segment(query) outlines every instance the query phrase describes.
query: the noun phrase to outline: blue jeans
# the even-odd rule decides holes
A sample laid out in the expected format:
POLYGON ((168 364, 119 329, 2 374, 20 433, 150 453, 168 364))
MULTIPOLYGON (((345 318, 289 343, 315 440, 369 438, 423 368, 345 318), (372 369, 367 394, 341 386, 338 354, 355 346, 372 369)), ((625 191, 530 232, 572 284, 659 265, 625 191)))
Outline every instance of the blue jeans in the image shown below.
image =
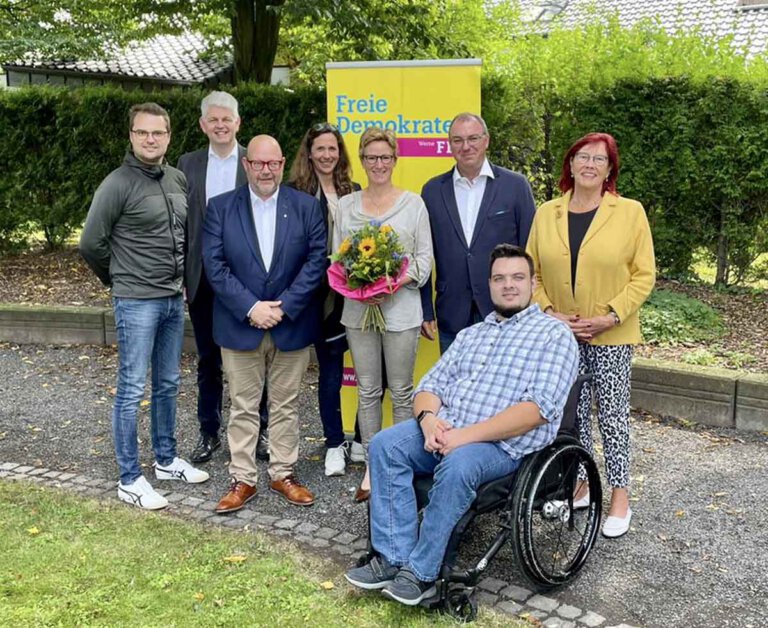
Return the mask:
POLYGON ((487 482, 512 473, 518 468, 520 461, 513 459, 494 442, 474 443, 458 448, 445 457, 425 451, 423 433, 415 420, 409 420, 377 433, 369 446, 369 463, 372 489, 370 505, 372 547, 392 565, 407 566, 421 581, 433 581, 438 577, 451 532, 475 499, 477 488, 487 482), (434 482, 420 528, 413 482, 414 473, 425 474, 434 473, 434 482))
POLYGON ((137 412, 144 393, 147 371, 151 363, 151 438, 156 461, 161 465, 171 464, 176 455, 175 425, 177 397, 180 379, 180 362, 184 330, 184 307, 182 296, 147 299, 113 297, 119 359, 117 389, 112 420, 113 436, 121 484, 130 484, 141 476, 138 458, 137 431, 137 412))

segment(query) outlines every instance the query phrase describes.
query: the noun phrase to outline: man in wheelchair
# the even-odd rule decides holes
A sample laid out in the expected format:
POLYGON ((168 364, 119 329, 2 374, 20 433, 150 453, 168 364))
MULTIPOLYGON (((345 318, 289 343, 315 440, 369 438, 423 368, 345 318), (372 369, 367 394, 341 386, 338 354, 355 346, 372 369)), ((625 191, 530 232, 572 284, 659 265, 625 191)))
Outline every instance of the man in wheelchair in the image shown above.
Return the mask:
POLYGON ((409 606, 436 595, 435 585, 453 528, 473 503, 479 485, 515 472, 524 456, 547 446, 556 436, 570 388, 577 377, 578 346, 568 326, 530 304, 534 283, 532 259, 521 248, 503 243, 492 251, 490 262, 490 292, 495 309, 482 322, 462 331, 448 350, 422 380, 414 394, 414 418, 377 433, 369 447, 369 465, 372 483, 370 522, 373 557, 366 565, 349 570, 345 576, 352 585, 369 590, 381 589, 386 596, 409 606), (413 480, 415 474, 434 474, 434 481, 420 527, 413 480))

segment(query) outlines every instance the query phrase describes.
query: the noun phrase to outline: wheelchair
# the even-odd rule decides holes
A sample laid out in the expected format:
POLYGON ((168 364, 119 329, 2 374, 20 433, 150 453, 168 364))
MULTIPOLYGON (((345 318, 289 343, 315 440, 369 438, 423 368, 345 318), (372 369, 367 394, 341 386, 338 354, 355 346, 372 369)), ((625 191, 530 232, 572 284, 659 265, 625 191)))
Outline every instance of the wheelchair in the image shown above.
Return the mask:
MULTIPOLYGON (((561 425, 555 440, 544 449, 528 454, 515 473, 484 484, 478 488, 476 499, 457 524, 451 535, 436 586, 436 595, 421 602, 421 606, 446 613, 463 622, 472 622, 477 616, 476 587, 491 562, 508 540, 519 571, 536 592, 545 592, 567 584, 575 578, 586 562, 598 534, 602 511, 602 490, 598 468, 592 457, 579 443, 575 426, 577 405, 582 386, 591 379, 591 374, 579 375, 569 393, 561 425), (498 516, 497 532, 490 546, 472 567, 461 569, 457 567, 459 548, 464 534, 477 517, 495 512, 498 516), (573 509, 573 496, 580 469, 585 473, 589 486, 590 501, 587 509, 573 509)), ((418 475, 413 479, 419 512, 426 506, 434 477, 418 475)), ((358 561, 358 566, 367 563, 375 554, 369 542, 367 554, 358 561)))

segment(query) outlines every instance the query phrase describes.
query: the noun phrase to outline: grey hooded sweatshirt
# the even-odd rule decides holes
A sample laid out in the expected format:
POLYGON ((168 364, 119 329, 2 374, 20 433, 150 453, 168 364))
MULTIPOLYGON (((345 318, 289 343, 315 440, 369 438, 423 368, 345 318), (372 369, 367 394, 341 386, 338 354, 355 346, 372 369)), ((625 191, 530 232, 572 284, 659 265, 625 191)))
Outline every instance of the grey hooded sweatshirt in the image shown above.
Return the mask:
POLYGON ((185 176, 181 171, 166 165, 147 165, 128 152, 122 165, 107 176, 96 191, 88 213, 80 241, 80 253, 90 267, 104 284, 111 287, 113 296, 144 299, 172 296, 182 293, 185 227, 187 209, 185 176))

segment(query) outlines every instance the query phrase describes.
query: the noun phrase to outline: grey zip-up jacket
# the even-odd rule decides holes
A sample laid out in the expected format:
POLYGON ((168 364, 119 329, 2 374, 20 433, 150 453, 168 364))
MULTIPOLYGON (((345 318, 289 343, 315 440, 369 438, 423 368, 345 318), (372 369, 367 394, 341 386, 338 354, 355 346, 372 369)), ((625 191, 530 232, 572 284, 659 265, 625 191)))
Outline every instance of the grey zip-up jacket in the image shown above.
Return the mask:
POLYGON ((143 299, 171 296, 181 294, 184 271, 184 247, 186 212, 186 179, 181 171, 166 165, 147 165, 128 152, 122 165, 107 176, 96 191, 88 213, 80 241, 80 253, 90 267, 104 284, 111 287, 113 296, 143 299))

